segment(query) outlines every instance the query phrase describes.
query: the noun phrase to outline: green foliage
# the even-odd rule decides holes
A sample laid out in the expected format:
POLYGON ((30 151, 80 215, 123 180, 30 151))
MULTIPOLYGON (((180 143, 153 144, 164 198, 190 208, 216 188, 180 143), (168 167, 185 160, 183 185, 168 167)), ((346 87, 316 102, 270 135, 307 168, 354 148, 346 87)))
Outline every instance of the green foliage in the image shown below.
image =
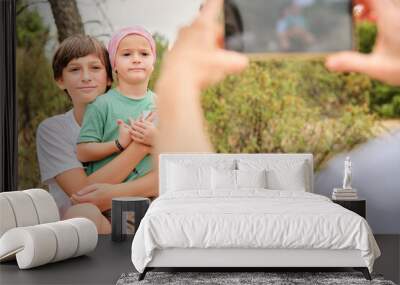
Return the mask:
POLYGON ((323 60, 299 60, 287 59, 252 62, 250 67, 240 76, 230 76, 222 83, 205 91, 203 98, 203 105, 212 142, 217 152, 238 153, 249 153, 308 152, 313 153, 317 169, 330 156, 344 150, 348 149, 370 137, 374 117, 368 114, 368 96, 371 85, 369 80, 366 76, 351 74, 331 74, 324 67, 323 60))
POLYGON ((357 23, 356 27, 357 43, 357 50, 363 53, 368 53, 372 52, 375 41, 377 34, 377 28, 375 24, 368 21, 364 21, 357 23))
MULTIPOLYGON (((372 83, 370 99, 370 109, 378 114, 379 116, 389 118, 400 117, 400 108, 399 104, 400 100, 400 88, 396 87, 390 86, 379 81, 373 80, 372 83)), ((357 42, 358 50, 364 53, 370 53, 373 48, 377 34, 377 28, 375 24, 370 22, 365 21, 357 24, 357 42)))
MULTIPOLYGON (((38 38, 43 40, 43 36, 47 36, 48 29, 44 27, 43 22, 36 10, 35 12, 27 9, 29 8, 25 8, 20 15, 17 16, 17 23, 16 27, 17 33, 16 37, 17 39, 17 46, 22 47, 29 48, 33 46, 38 39, 38 38)), ((17 10, 23 8, 26 4, 26 2, 21 0, 17 0, 17 10)))
MULTIPOLYGON (((58 88, 54 83, 49 62, 45 56, 44 47, 47 41, 48 35, 48 31, 37 12, 26 9, 17 17, 17 44, 16 65, 17 87, 16 92, 18 103, 18 157, 19 179, 19 188, 23 189, 42 186, 40 183, 38 161, 37 163, 35 136, 37 127, 41 121, 50 116, 61 113, 68 109, 71 105, 67 96, 62 92, 58 88)), ((24 5, 19 0, 17 5, 24 5)))
POLYGON ((156 43, 157 57, 153 72, 149 83, 149 89, 154 90, 154 87, 160 73, 162 60, 165 53, 168 49, 168 40, 163 36, 159 34, 155 33, 153 37, 156 43))
POLYGON ((371 109, 377 113, 382 117, 389 118, 400 117, 400 88, 387 85, 378 81, 372 81, 372 88, 371 92, 374 96, 371 96, 371 109))

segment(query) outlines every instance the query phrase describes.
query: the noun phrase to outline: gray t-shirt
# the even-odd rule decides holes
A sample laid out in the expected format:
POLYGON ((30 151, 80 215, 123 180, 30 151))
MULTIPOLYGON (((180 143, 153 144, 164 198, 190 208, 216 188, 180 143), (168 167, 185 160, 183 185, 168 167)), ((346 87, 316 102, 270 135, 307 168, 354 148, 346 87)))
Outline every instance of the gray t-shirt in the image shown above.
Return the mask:
POLYGON ((72 110, 71 110, 64 114, 54 116, 43 121, 39 126, 37 130, 36 141, 38 158, 41 176, 41 181, 49 186, 49 191, 53 196, 59 208, 61 216, 71 206, 71 202, 69 198, 57 183, 55 177, 65 171, 76 168, 83 168, 82 163, 77 159, 76 152, 76 145, 80 130, 80 127, 76 121, 72 110))

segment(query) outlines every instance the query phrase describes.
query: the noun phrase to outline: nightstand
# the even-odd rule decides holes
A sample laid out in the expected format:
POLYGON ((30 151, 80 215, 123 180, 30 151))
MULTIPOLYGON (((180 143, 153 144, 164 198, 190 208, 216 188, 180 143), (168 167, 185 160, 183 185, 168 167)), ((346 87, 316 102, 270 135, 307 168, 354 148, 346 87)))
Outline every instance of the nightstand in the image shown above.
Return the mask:
POLYGON ((118 197, 112 198, 111 218, 112 222, 112 240, 117 242, 127 240, 131 242, 137 230, 142 219, 145 215, 148 208, 150 204, 150 199, 142 197, 135 197, 131 196, 129 197, 118 197))
POLYGON ((357 199, 355 200, 332 200, 333 202, 338 204, 345 208, 354 212, 361 216, 361 217, 366 218, 366 200, 364 199, 357 199))

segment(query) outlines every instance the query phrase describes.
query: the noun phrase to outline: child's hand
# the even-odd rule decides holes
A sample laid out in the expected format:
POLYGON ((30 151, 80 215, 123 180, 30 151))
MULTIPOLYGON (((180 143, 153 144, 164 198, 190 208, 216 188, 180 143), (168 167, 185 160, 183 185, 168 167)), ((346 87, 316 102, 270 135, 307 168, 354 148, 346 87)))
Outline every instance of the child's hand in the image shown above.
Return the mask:
MULTIPOLYGON (((153 111, 149 112, 145 117, 142 112, 142 114, 141 114, 137 120, 137 121, 141 121, 141 122, 145 121, 152 122, 154 121, 156 117, 156 113, 153 111)), ((131 125, 132 127, 132 122, 134 121, 131 117, 130 119, 131 125)))
POLYGON ((132 142, 131 133, 131 127, 122 120, 118 119, 117 122, 117 123, 119 127, 119 133, 118 140, 122 147, 125 148, 132 142))
POLYGON ((136 144, 137 149, 147 155, 147 154, 151 154, 153 151, 153 147, 149 145, 144 144, 137 142, 136 142, 133 140, 132 144, 136 144))
POLYGON ((140 119, 136 121, 130 119, 131 128, 130 133, 132 141, 133 140, 136 142, 150 146, 153 146, 155 137, 157 132, 157 130, 151 121, 140 119))
POLYGON ((146 121, 150 122, 154 122, 154 121, 156 118, 156 113, 153 111, 152 111, 143 119, 146 121))

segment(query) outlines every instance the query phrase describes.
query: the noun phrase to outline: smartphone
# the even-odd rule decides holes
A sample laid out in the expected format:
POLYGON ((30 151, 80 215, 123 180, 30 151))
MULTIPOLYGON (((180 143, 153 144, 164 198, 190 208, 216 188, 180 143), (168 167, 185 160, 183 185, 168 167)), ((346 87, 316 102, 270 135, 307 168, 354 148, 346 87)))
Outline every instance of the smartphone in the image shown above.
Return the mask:
POLYGON ((289 54, 322 54, 346 50, 352 50, 354 46, 352 0, 224 0, 224 45, 226 49, 251 54, 274 54, 278 53, 289 54))

